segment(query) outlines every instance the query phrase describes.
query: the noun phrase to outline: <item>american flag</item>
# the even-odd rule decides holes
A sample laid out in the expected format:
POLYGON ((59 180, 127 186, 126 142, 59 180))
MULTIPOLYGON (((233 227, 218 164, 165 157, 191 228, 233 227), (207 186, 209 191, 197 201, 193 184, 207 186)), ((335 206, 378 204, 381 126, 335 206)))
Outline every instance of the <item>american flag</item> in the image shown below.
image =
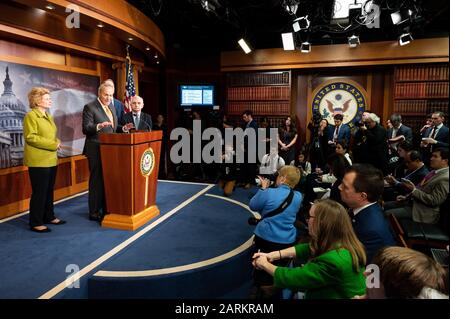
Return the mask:
POLYGON ((136 95, 135 89, 133 73, 133 67, 129 55, 127 55, 126 60, 126 83, 125 90, 124 105, 124 109, 125 113, 127 113, 131 111, 131 98, 136 95))

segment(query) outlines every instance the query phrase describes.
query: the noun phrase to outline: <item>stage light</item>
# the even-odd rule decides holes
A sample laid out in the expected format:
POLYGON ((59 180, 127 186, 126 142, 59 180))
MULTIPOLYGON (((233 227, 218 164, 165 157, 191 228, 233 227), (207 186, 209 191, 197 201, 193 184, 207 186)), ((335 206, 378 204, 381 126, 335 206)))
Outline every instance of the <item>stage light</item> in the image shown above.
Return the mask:
POLYGON ((311 44, 308 42, 302 42, 300 47, 300 51, 303 53, 309 53, 311 50, 311 44))
POLYGON ((398 25, 401 24, 410 19, 413 13, 410 9, 402 9, 402 10, 395 12, 391 14, 391 19, 394 25, 398 25))
POLYGON ((293 26, 294 33, 295 32, 299 32, 297 31, 308 29, 310 25, 310 20, 309 22, 308 16, 303 16, 305 17, 300 17, 295 19, 292 26, 293 26))
POLYGON ((284 50, 295 50, 295 46, 293 33, 291 32, 287 33, 282 33, 282 37, 283 47, 284 50))
POLYGON ((409 44, 413 39, 411 33, 405 33, 401 35, 400 36, 398 40, 400 46, 403 46, 409 44))
POLYGON ((298 9, 299 3, 297 0, 285 0, 283 4, 288 14, 293 15, 295 15, 298 9))
POLYGON ((238 43, 241 47, 245 53, 246 54, 250 53, 252 51, 249 46, 243 38, 241 38, 238 42, 238 43))
POLYGON ((359 36, 353 35, 349 37, 348 38, 348 43, 351 48, 353 48, 357 47, 360 43, 360 41, 359 36))

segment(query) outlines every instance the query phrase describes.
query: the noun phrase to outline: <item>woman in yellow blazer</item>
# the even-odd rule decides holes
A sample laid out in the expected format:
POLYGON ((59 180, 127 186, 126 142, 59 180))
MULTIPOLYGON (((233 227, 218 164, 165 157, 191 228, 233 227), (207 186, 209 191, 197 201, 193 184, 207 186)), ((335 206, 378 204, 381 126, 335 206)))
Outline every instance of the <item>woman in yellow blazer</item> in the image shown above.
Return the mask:
POLYGON ((32 193, 30 203, 29 222, 31 230, 39 233, 50 232, 50 228, 44 225, 46 224, 60 225, 66 222, 57 218, 54 216, 53 193, 57 168, 57 151, 60 146, 60 142, 56 137, 57 129, 52 117, 47 111, 51 106, 50 91, 44 88, 34 87, 28 94, 29 103, 31 111, 26 114, 23 125, 25 146, 24 147, 24 165, 29 166, 29 175, 32 189, 32 193))

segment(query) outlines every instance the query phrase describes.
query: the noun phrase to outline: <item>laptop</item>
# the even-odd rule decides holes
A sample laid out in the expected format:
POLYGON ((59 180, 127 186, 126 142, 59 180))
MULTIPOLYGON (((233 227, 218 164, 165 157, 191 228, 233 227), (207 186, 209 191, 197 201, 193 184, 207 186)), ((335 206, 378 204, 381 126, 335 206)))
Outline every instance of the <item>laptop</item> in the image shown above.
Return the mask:
POLYGON ((436 262, 437 262, 448 269, 449 263, 449 252, 445 249, 443 249, 431 248, 431 251, 432 255, 436 262))

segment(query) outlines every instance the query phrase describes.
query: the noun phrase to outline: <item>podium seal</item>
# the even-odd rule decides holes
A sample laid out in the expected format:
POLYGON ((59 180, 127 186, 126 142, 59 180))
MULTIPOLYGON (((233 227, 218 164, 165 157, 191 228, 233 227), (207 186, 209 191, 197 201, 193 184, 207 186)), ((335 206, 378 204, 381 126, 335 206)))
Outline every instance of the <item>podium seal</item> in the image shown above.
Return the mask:
POLYGON ((152 148, 147 148, 143 153, 141 157, 140 165, 141 175, 146 176, 150 175, 153 170, 155 162, 155 157, 152 148))

